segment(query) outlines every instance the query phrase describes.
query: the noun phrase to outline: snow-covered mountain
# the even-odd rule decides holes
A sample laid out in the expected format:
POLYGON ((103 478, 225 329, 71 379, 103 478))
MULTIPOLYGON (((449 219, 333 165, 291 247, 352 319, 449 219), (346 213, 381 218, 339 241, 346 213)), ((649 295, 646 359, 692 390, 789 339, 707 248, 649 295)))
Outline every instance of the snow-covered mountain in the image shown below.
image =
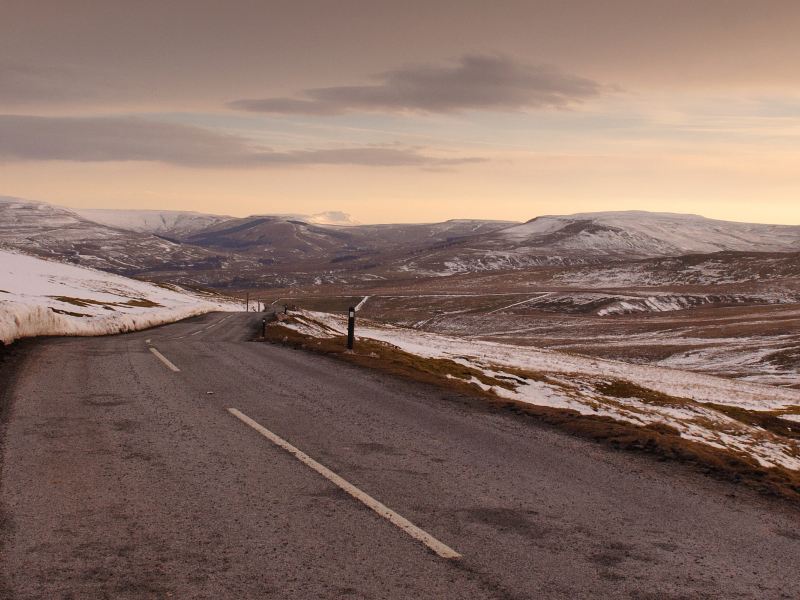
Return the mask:
POLYGON ((185 237, 183 241, 207 248, 219 250, 232 250, 258 257, 266 264, 297 270, 326 270, 369 266, 377 267, 396 257, 426 252, 433 248, 503 229, 513 223, 501 221, 453 220, 441 223, 419 224, 351 225, 319 225, 291 217, 269 216, 252 216, 219 223, 185 237))
MULTIPOLYGON (((287 286, 320 281, 339 282, 370 277, 364 270, 382 267, 390 258, 421 252, 457 240, 506 227, 511 223, 459 220, 435 224, 389 225, 320 225, 296 218, 270 216, 239 219, 198 214, 143 211, 107 211, 84 213, 96 220, 90 220, 74 211, 39 202, 0 196, 0 247, 15 248, 28 253, 129 276, 211 287, 287 286)), ((328 215, 331 219, 341 221, 343 215, 328 215)))
POLYGON ((19 338, 41 335, 97 335, 137 330, 217 310, 231 311, 242 310, 241 305, 213 295, 190 291, 174 286, 156 285, 78 266, 40 259, 17 252, 0 250, 0 344, 7 344, 19 338))
MULTIPOLYGON (((719 221, 692 215, 638 212, 611 212, 539 217, 525 223, 465 219, 425 224, 344 225, 348 216, 336 213, 326 217, 338 224, 313 223, 311 218, 298 216, 256 216, 241 218, 170 211, 73 211, 41 203, 0 196, 0 244, 30 253, 131 276, 217 287, 288 286, 325 282, 346 284, 362 280, 420 277, 542 267, 585 265, 590 270, 612 263, 693 255, 716 255, 720 253, 800 253, 800 226, 765 225, 719 221)), ((741 256, 714 258, 714 264, 740 278, 741 256)), ((658 279, 676 280, 669 275, 667 263, 658 266, 658 279)), ((769 259, 777 265, 785 262, 780 256, 769 259)))
POLYGON ((138 210, 95 209, 67 209, 87 220, 116 228, 145 233, 150 233, 171 238, 179 238, 213 225, 232 219, 234 217, 183 211, 138 210))
POLYGON ((146 271, 219 265, 220 258, 217 254, 204 249, 175 243, 147 233, 142 233, 106 226, 86 219, 69 210, 43 203, 8 197, 0 197, 0 246, 20 249, 30 254, 67 261, 77 264, 123 274, 134 274, 146 271))
MULTIPOLYGON (((182 239, 203 230, 226 222, 235 223, 241 219, 232 216, 202 213, 190 211, 157 210, 99 209, 70 208, 66 209, 87 220, 116 228, 145 233, 151 233, 171 239, 182 239)), ((280 214, 249 217, 299 221, 314 225, 351 226, 360 224, 348 214, 340 211, 328 211, 310 215, 298 214, 280 214)))
POLYGON ((760 252, 777 252, 800 251, 800 226, 770 225, 730 222, 710 219, 695 215, 628 211, 620 212, 582 213, 566 216, 543 216, 502 231, 497 238, 517 246, 540 247, 570 251, 615 254, 644 257, 706 253, 725 251, 760 252))
POLYGON ((407 271, 442 274, 527 268, 535 266, 593 264, 610 261, 729 252, 771 253, 800 251, 800 226, 755 224, 721 221, 694 215, 629 211, 623 212, 581 213, 567 216, 543 216, 484 235, 462 240, 460 244, 421 256, 399 261, 397 268, 407 271))

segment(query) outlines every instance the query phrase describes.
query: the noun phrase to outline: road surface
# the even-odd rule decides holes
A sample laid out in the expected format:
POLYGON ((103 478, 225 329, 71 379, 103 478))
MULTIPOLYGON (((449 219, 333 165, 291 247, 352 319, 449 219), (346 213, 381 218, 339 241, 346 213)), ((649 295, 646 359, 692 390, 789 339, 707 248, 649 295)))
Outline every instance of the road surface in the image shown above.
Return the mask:
POLYGON ((247 340, 254 314, 213 314, 149 331, 101 338, 55 338, 30 344, 5 391, 6 410, 0 495, 0 598, 48 598, 429 598, 433 599, 596 598, 800 598, 800 510, 668 463, 613 450, 536 425, 532 420, 488 409, 482 402, 304 352, 247 340), (429 536, 430 546, 341 488, 342 481, 429 536), (461 555, 444 559, 434 543, 461 555), (280 440, 297 449, 295 455, 280 446, 280 440))

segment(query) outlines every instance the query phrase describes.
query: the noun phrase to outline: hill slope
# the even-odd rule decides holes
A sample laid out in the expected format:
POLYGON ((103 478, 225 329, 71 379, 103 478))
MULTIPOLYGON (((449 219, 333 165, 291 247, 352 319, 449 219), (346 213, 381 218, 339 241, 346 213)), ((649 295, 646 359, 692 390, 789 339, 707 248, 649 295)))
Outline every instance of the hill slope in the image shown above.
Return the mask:
POLYGON ((183 269, 208 268, 221 264, 219 255, 204 249, 175 243, 150 234, 118 229, 87 220, 70 211, 47 204, 7 197, 0 197, 0 246, 20 249, 30 254, 67 261, 75 264, 127 275, 166 269, 183 269))
MULTIPOLYGON (((313 223, 300 217, 267 215, 238 218, 169 211, 78 211, 97 220, 93 221, 71 211, 45 204, 0 197, 0 245, 126 275, 218 287, 292 286, 313 283, 351 283, 381 279, 411 278, 559 266, 565 267, 584 266, 591 271, 602 265, 694 255, 693 263, 713 261, 713 271, 725 270, 735 275, 742 265, 742 253, 770 255, 770 262, 782 262, 781 256, 800 252, 800 227, 726 222, 690 215, 637 212, 584 213, 565 216, 542 216, 522 224, 504 221, 460 220, 424 224, 338 225, 313 223)), ((673 277, 671 262, 658 265, 658 279, 680 284, 679 264, 673 277)), ((646 266, 631 265, 634 271, 642 271, 646 266)), ((744 262, 759 262, 758 255, 744 262)))
POLYGON ((517 245, 554 248, 569 251, 583 252, 587 251, 642 257, 707 253, 724 251, 759 252, 800 251, 800 227, 743 223, 715 220, 695 215, 631 211, 625 212, 580 213, 568 216, 541 216, 521 225, 506 229, 499 234, 498 238, 517 245))
POLYGON ((544 216, 465 241, 461 244, 398 264, 399 269, 442 274, 520 268, 541 265, 597 264, 601 262, 724 252, 757 252, 768 253, 800 251, 800 226, 752 224, 714 220, 694 215, 632 211, 626 212, 585 213, 566 216, 544 216))
POLYGON ((178 320, 212 311, 231 311, 242 310, 241 306, 208 294, 187 291, 176 286, 156 285, 86 268, 41 259, 19 253, 0 250, 0 345, 10 343, 18 338, 42 335, 100 335, 141 329, 178 320))
POLYGON ((145 233, 150 233, 169 238, 179 238, 218 223, 231 219, 233 217, 184 211, 136 210, 100 209, 70 209, 73 213, 90 221, 111 227, 145 233))

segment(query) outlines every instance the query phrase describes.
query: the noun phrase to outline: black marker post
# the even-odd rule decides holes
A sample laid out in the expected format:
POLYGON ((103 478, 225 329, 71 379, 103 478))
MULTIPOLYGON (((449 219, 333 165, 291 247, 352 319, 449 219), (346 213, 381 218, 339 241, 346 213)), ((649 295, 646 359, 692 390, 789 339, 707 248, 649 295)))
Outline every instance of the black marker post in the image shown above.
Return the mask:
POLYGON ((348 328, 347 349, 352 351, 354 344, 355 312, 355 307, 350 307, 348 317, 348 328))

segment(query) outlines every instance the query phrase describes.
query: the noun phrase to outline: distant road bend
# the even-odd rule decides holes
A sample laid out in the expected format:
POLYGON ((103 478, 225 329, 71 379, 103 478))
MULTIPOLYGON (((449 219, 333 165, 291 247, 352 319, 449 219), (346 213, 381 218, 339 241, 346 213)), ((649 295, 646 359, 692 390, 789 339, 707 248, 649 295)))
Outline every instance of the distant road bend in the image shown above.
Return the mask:
POLYGON ((144 332, 99 338, 56 338, 27 343, 1 399, 6 403, 0 495, 0 599, 65 598, 428 598, 432 599, 603 598, 800 598, 800 512, 787 505, 650 458, 611 450, 485 407, 480 401, 280 346, 245 341, 258 314, 212 314, 144 332))

